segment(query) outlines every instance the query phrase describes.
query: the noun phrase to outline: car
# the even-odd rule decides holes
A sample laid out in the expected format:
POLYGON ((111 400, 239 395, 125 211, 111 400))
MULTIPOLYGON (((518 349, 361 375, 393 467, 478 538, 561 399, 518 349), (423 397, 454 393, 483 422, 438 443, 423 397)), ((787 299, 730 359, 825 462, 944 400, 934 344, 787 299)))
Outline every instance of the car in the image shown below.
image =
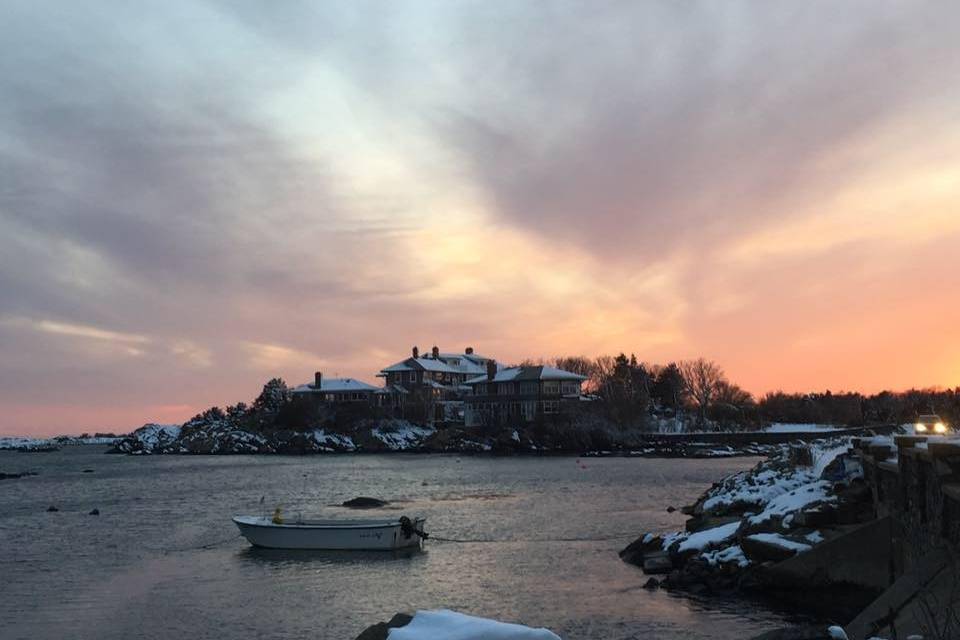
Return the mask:
POLYGON ((935 414, 924 414, 918 416, 916 423, 914 425, 914 431, 916 435, 941 435, 945 434, 949 431, 951 431, 939 416, 935 414))

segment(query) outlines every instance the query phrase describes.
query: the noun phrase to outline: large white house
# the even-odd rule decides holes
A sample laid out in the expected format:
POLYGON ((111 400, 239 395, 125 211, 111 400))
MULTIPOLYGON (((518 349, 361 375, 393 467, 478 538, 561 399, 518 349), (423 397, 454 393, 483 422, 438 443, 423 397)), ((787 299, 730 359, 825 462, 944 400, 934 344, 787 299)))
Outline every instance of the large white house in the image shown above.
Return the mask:
POLYGON ((422 419, 432 423, 439 422, 455 423, 464 421, 463 397, 471 390, 464 384, 467 380, 483 374, 490 363, 496 363, 492 359, 476 354, 470 346, 462 353, 444 353, 434 346, 429 354, 421 355, 416 345, 411 352, 411 357, 391 365, 381 370, 378 376, 384 378, 384 391, 390 395, 389 403, 405 415, 410 412, 423 412, 422 416, 414 415, 406 416, 416 419, 422 419))

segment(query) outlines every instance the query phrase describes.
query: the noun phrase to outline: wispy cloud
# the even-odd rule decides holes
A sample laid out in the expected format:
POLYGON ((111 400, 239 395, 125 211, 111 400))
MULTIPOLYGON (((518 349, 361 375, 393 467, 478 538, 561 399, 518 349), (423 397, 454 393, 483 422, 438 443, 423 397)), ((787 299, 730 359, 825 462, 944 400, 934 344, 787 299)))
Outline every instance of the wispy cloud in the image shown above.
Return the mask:
POLYGON ((90 326, 86 326, 45 320, 40 320, 33 323, 36 329, 44 332, 62 335, 116 342, 143 344, 151 341, 145 336, 108 330, 90 326))

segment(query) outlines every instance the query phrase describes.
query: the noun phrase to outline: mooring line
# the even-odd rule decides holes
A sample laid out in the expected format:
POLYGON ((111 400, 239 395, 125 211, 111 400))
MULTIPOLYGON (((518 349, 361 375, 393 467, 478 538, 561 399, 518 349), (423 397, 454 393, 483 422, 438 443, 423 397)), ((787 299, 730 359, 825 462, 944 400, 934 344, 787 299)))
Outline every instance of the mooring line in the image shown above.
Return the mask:
POLYGON ((234 540, 243 535, 239 533, 228 538, 205 544, 186 547, 181 548, 163 549, 162 550, 164 554, 173 553, 177 553, 195 550, 203 550, 213 548, 225 544, 234 540))

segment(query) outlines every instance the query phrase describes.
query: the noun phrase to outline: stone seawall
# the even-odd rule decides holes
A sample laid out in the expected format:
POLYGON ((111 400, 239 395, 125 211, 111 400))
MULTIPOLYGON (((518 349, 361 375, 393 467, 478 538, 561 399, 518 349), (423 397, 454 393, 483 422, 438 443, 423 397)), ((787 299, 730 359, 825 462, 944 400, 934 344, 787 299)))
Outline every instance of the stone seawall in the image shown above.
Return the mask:
POLYGON ((737 446, 749 444, 772 445, 803 441, 807 442, 829 438, 848 436, 881 435, 893 433, 897 429, 897 425, 885 424, 843 429, 802 432, 772 432, 758 431, 683 433, 656 433, 644 434, 640 437, 649 443, 678 444, 702 443, 704 444, 737 446))
POLYGON ((890 571, 896 580, 891 587, 846 627, 851 640, 876 636, 887 638, 917 634, 932 640, 960 637, 960 621, 951 612, 960 607, 960 563, 957 552, 960 547, 960 439, 937 436, 897 436, 890 438, 863 438, 854 440, 854 448, 862 464, 866 481, 872 493, 875 512, 878 518, 890 518, 890 571))

